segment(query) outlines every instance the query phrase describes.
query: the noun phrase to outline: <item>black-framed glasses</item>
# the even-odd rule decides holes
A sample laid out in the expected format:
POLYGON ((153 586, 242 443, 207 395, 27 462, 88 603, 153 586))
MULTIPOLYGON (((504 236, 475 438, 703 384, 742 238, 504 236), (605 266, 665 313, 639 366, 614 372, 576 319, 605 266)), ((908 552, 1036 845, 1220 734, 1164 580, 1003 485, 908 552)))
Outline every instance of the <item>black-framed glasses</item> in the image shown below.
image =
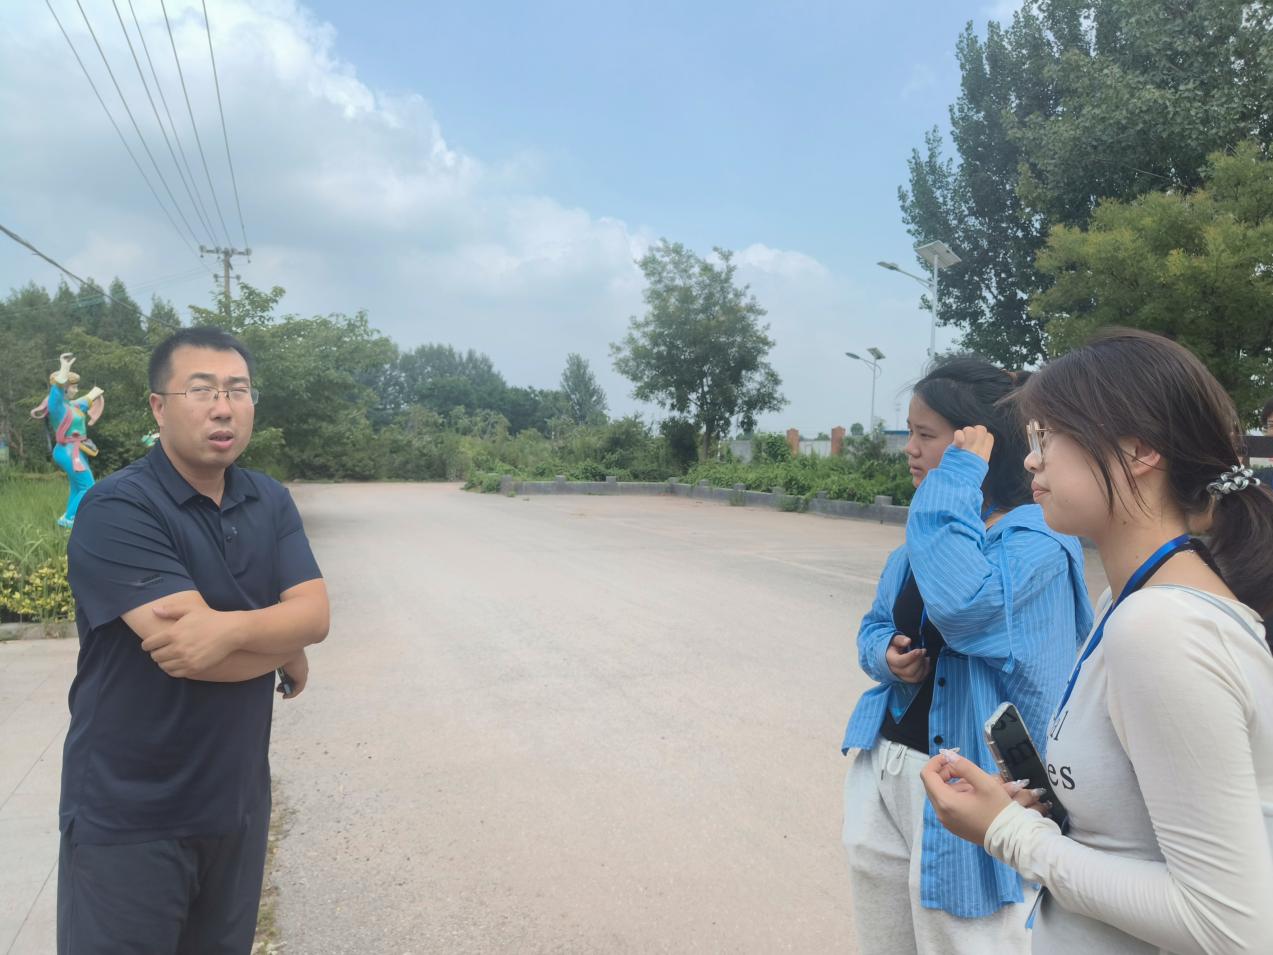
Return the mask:
POLYGON ((257 404, 259 400, 259 393, 256 388, 244 386, 237 386, 227 389, 219 389, 209 386, 198 385, 179 392, 153 392, 161 396, 182 396, 197 404, 212 404, 222 393, 226 396, 229 403, 233 405, 257 404))
POLYGON ((1043 462, 1045 447, 1045 436, 1056 429, 1043 428, 1038 421, 1032 420, 1027 423, 1027 436, 1030 453, 1037 456, 1041 464, 1043 462))

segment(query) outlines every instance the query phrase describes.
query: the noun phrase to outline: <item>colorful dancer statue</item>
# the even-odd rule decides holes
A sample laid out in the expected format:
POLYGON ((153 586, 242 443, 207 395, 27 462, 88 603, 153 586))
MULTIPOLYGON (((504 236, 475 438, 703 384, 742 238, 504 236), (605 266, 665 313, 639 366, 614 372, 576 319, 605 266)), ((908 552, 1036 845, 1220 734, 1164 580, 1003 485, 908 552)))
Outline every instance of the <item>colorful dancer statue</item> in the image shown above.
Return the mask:
POLYGON ((46 418, 53 431, 54 445, 52 455, 55 462, 68 476, 70 488, 66 510, 56 523, 65 528, 72 527, 80 501, 94 480, 87 458, 97 456, 97 447, 87 438, 87 428, 98 421, 104 409, 103 391, 96 386, 83 398, 76 398, 80 376, 70 369, 76 358, 71 352, 60 355, 60 369, 49 376, 49 397, 30 413, 35 418, 46 418))

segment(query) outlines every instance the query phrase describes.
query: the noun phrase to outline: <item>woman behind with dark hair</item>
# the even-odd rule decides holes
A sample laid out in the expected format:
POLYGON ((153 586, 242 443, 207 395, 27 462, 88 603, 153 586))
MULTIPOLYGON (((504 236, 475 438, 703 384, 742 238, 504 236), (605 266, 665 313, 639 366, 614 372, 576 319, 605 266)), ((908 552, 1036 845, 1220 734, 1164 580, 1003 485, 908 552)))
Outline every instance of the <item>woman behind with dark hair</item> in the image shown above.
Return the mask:
POLYGON ((1234 404, 1205 366, 1184 347, 1148 332, 1114 329, 1044 367, 1019 396, 1032 441, 1027 463, 1048 524, 1061 533, 1086 535, 1096 543, 1111 586, 1098 605, 1099 619, 1074 666, 1047 735, 1048 774, 1069 815, 1066 835, 1034 808, 1028 791, 1009 799, 997 779, 961 758, 937 756, 924 770, 925 785, 943 825, 1045 887, 1031 949, 1037 955, 1273 952, 1273 657, 1265 623, 1273 613, 1273 495, 1240 462, 1241 431, 1234 404))
POLYGON ((916 386, 909 408, 906 453, 917 490, 909 511, 905 544, 888 558, 872 605, 856 638, 860 665, 879 685, 862 696, 847 727, 842 750, 859 749, 845 779, 843 840, 847 850, 860 954, 995 955, 1028 950, 1023 885, 1016 872, 944 831, 925 801, 919 771, 939 749, 957 747, 981 766, 994 766, 981 732, 984 720, 1002 700, 1013 700, 1040 740, 1091 616, 1079 543, 1049 530, 1032 498, 1023 464, 1025 431, 1014 407, 1003 402, 1028 375, 1009 373, 977 357, 960 356, 933 367, 916 386))

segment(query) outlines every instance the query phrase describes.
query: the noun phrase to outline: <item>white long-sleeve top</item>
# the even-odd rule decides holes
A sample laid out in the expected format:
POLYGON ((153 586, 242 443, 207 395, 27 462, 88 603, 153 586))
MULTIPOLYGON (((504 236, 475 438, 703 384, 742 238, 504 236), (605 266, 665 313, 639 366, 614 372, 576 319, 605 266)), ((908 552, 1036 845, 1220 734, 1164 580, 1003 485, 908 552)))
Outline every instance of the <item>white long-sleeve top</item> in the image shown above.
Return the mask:
POLYGON ((1128 597, 1110 617, 1102 642, 1085 663, 1069 702, 1051 721, 1045 759, 1052 784, 1071 816, 1068 835, 1036 812, 1013 803, 996 818, 984 838, 987 851, 1048 889, 1033 934, 1032 955, 1119 955, 1273 953, 1273 661, 1259 617, 1247 606, 1184 587, 1150 586, 1128 597))

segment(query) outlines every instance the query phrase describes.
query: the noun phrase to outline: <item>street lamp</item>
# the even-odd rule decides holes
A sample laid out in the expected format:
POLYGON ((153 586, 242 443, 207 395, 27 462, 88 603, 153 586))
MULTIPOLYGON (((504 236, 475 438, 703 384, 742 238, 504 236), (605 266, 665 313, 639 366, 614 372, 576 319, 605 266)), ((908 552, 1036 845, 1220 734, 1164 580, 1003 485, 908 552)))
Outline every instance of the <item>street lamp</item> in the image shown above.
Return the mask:
POLYGON ((868 424, 868 432, 873 432, 875 425, 875 398, 876 382, 882 371, 878 362, 886 357, 877 347, 868 347, 867 353, 872 356, 872 360, 868 360, 853 352, 845 352, 846 356, 868 365, 872 370, 872 379, 870 417, 868 424))
POLYGON ((916 247, 915 251, 932 269, 931 278, 925 278, 901 269, 896 263, 884 261, 876 262, 880 267, 908 276, 923 285, 929 293, 932 313, 928 354, 930 362, 935 356, 935 335, 939 314, 939 270, 951 267, 962 262, 961 258, 942 241, 934 241, 916 247))

